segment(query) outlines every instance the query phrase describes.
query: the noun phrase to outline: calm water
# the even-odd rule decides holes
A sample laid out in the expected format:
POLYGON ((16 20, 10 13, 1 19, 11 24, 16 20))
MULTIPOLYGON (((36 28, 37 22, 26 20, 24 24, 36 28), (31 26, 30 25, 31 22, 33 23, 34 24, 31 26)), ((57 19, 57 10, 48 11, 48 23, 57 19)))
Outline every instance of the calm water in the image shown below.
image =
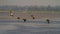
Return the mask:
POLYGON ((18 20, 20 21, 16 20, 3 19, 1 20, 0 18, 0 34, 60 34, 60 19, 59 21, 57 20, 58 21, 53 20, 55 21, 51 20, 50 23, 49 25, 45 20, 28 20, 25 22, 22 21, 24 20, 18 20))

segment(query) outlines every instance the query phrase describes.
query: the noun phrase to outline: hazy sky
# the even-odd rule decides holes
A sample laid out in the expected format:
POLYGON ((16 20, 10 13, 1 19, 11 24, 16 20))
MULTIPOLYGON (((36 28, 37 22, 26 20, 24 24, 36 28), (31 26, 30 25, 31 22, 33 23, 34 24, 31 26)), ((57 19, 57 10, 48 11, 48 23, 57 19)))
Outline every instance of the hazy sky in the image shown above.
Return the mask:
POLYGON ((27 6, 25 5, 32 6, 36 6, 34 5, 39 6, 44 5, 45 6, 49 5, 54 6, 58 5, 59 7, 60 3, 60 0, 0 0, 0 6, 3 5, 10 5, 23 6, 27 6))

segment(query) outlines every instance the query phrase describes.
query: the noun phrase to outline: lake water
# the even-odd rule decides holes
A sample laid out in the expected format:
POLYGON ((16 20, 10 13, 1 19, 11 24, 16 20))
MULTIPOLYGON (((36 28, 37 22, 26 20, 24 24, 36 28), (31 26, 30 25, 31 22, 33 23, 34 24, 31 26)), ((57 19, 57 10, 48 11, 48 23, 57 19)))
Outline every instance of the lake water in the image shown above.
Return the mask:
POLYGON ((45 20, 28 20, 25 22, 22 21, 24 20, 21 20, 17 21, 19 20, 14 20, 4 19, 0 19, 0 34, 60 34, 60 20, 51 20, 49 25, 45 20))

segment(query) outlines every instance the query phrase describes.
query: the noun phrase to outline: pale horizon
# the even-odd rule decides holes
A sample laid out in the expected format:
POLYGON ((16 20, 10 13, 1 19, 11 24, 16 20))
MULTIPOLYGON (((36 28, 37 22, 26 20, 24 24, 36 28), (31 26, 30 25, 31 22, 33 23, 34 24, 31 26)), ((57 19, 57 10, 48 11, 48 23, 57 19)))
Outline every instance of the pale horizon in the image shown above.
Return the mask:
POLYGON ((60 0, 0 0, 0 6, 6 6, 4 5, 13 6, 43 6, 41 5, 46 6, 50 5, 53 6, 60 6, 60 0))

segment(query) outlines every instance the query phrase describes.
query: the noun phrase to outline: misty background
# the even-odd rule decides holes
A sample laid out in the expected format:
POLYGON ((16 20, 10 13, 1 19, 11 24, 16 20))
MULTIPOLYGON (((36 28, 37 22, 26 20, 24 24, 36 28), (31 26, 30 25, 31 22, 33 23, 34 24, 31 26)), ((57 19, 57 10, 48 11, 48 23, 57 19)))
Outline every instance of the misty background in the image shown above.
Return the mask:
POLYGON ((60 3, 59 5, 60 1, 60 0, 0 0, 0 10, 21 10, 34 11, 60 11, 60 3))

